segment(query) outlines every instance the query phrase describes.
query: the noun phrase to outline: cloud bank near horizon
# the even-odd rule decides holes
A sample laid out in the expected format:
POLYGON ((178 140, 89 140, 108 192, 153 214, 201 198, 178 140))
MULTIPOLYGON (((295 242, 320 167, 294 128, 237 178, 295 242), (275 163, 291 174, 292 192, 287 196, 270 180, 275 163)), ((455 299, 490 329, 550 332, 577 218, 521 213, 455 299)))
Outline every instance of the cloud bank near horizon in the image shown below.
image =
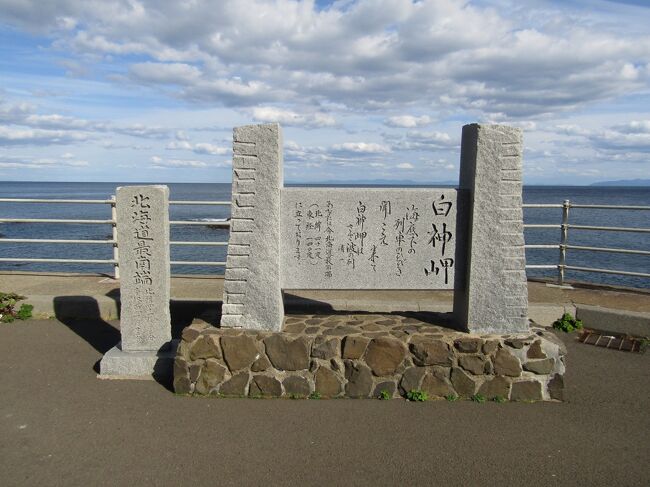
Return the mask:
POLYGON ((0 104, 0 166, 8 178, 27 179, 32 168, 36 177, 58 179, 71 175, 69 161, 51 155, 62 146, 86 165, 73 166, 78 179, 115 180, 157 180, 162 176, 177 181, 229 180, 230 127, 247 123, 279 122, 285 127, 287 178, 304 181, 385 178, 431 181, 456 179, 460 126, 468 122, 506 123, 523 127, 526 136, 525 181, 529 183, 566 182, 567 172, 577 184, 598 180, 647 177, 650 167, 650 30, 645 24, 650 8, 604 1, 542 2, 433 0, 429 1, 393 0, 314 2, 244 0, 213 2, 62 0, 50 2, 0 0, 0 39, 4 40, 0 104))

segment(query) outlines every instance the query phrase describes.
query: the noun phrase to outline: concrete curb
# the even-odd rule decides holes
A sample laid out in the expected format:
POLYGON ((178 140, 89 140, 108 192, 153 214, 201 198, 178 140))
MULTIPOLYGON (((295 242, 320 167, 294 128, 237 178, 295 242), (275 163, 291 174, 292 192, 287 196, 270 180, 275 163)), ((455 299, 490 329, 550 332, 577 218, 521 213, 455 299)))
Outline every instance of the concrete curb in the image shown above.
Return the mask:
POLYGON ((579 304, 576 307, 576 318, 581 320, 586 327, 592 327, 604 331, 608 331, 633 335, 642 337, 646 337, 650 336, 650 313, 635 312, 631 311, 615 309, 579 304))
MULTIPOLYGON (((394 301, 366 299, 331 299, 326 302, 295 296, 285 297, 285 304, 292 312, 319 313, 336 311, 343 312, 367 312, 372 313, 411 312, 424 312, 447 313, 452 312, 453 304, 445 301, 433 302, 417 299, 409 301, 394 301)), ((25 302, 34 305, 33 315, 35 318, 86 319, 119 320, 120 299, 102 295, 96 296, 72 295, 68 296, 30 295, 25 302)), ((539 326, 548 327, 565 312, 576 315, 576 307, 570 303, 562 304, 546 303, 544 304, 530 304, 529 309, 529 318, 539 326)), ((220 306, 221 300, 176 298, 172 297, 172 306, 195 306, 213 309, 220 306)), ((608 310, 616 313, 641 315, 647 318, 648 314, 624 311, 608 310)), ((583 309, 588 306, 578 305, 583 309)))

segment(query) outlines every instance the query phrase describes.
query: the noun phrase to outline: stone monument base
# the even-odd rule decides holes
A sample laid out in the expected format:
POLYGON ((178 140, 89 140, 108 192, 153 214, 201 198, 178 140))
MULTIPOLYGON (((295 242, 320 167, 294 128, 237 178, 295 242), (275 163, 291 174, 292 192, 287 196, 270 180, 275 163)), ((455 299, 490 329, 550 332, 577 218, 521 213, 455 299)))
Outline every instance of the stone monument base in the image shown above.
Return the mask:
POLYGON ((100 372, 97 378, 104 379, 129 379, 152 380, 159 378, 166 378, 171 377, 174 359, 178 345, 178 340, 173 340, 167 349, 159 351, 136 351, 128 352, 121 349, 121 343, 109 350, 103 357, 100 362, 100 372))
POLYGON ((393 315, 360 314, 356 315, 305 315, 286 317, 282 332, 218 328, 196 323, 184 330, 174 364, 174 388, 177 393, 241 397, 307 397, 313 394, 325 398, 349 397, 353 398, 400 397, 413 390, 425 392, 430 399, 481 396, 487 399, 531 401, 562 400, 565 347, 555 335, 541 328, 522 334, 500 335, 480 335, 463 333, 426 323, 416 318, 393 315))

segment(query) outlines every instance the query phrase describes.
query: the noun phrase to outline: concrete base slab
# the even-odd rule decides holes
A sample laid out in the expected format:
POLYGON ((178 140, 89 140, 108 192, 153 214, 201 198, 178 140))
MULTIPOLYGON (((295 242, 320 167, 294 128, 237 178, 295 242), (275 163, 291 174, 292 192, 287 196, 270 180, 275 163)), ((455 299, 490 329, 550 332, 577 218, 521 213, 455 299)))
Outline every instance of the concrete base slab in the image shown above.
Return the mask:
POLYGON ((172 376, 173 363, 178 344, 178 340, 172 340, 168 349, 161 351, 144 351, 128 352, 121 350, 121 343, 109 350, 100 361, 100 372, 97 378, 104 379, 120 379, 143 380, 151 380, 170 377, 172 376))
POLYGON ((650 336, 650 313, 636 312, 606 308, 597 306, 591 306, 579 304, 576 311, 576 317, 582 321, 585 327, 589 328, 592 327, 598 330, 629 334, 641 337, 645 337, 650 336))

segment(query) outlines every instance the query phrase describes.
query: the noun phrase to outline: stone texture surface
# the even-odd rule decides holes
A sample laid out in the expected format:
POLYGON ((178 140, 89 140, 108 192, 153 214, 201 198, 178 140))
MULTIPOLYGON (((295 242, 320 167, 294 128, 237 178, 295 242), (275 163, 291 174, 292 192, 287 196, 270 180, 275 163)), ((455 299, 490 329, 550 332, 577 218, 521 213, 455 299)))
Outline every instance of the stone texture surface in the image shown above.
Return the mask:
POLYGON ((319 368, 315 375, 315 391, 319 393, 324 397, 336 397, 340 395, 342 388, 342 381, 340 375, 326 367, 319 367, 319 368))
POLYGON ((452 361, 452 354, 449 346, 445 342, 431 338, 427 338, 425 339, 413 340, 409 347, 414 357, 414 362, 418 365, 451 365, 452 361))
POLYGON ((237 336, 225 336, 221 338, 221 344, 223 348, 223 352, 224 358, 230 370, 235 371, 249 367, 259 358, 259 349, 256 341, 254 337, 245 335, 237 336))
POLYGON ((171 339, 170 300, 169 191, 166 186, 123 186, 116 189, 117 231, 117 238, 119 249, 119 265, 121 273, 120 286, 121 312, 120 317, 121 350, 126 351, 157 351, 169 343, 171 339))
POLYGON ((280 397, 282 394, 282 384, 275 378, 270 376, 260 375, 255 375, 251 383, 249 390, 249 395, 253 397, 258 396, 280 397))
POLYGON ((453 289, 455 243, 458 234, 456 227, 457 190, 449 188, 364 188, 362 192, 357 188, 306 188, 292 187, 282 189, 282 217, 280 221, 282 238, 282 288, 288 289, 453 289), (409 239, 411 234, 418 234, 419 238, 409 239), (354 228, 351 235, 349 224, 354 228), (349 251, 353 246, 358 251, 349 251))
POLYGON ((454 312, 458 321, 471 332, 482 333, 519 333, 528 330, 527 310, 528 306, 523 232, 522 197, 522 133, 520 129, 499 125, 487 125, 471 124, 463 127, 461 146, 460 190, 467 193, 468 201, 474 204, 459 205, 459 218, 466 226, 467 239, 458 242, 454 312))
POLYGON ((496 353, 494 361, 494 370, 496 375, 502 375, 514 377, 517 377, 521 375, 522 369, 521 363, 518 358, 508 351, 503 348, 496 353))
POLYGON ((131 379, 152 380, 156 378, 166 378, 172 376, 175 360, 177 342, 172 340, 169 349, 160 351, 125 351, 120 348, 120 344, 110 349, 102 358, 99 365, 100 371, 98 377, 101 379, 131 379))
POLYGON ((439 327, 410 316, 372 314, 294 315, 287 317, 287 329, 278 333, 206 327, 184 333, 188 340, 180 343, 174 365, 174 386, 177 393, 202 395, 266 397, 306 397, 316 390, 323 398, 344 397, 367 398, 378 396, 384 389, 392 396, 404 396, 411 390, 423 390, 433 399, 451 395, 468 397, 478 392, 489 398, 498 396, 515 400, 563 400, 564 351, 554 334, 538 329, 519 335, 470 335, 439 327), (195 350, 213 350, 215 356, 198 358, 195 350), (528 358, 537 355, 537 347, 544 351, 546 359, 528 358))
POLYGON ((309 396, 311 392, 310 386, 308 380, 301 376, 288 376, 283 382, 284 389, 286 394, 290 396, 305 397, 309 396))
MULTIPOLYGON (((346 336, 343 342, 343 346, 342 357, 348 359, 358 359, 362 357, 365 352, 369 342, 370 342, 369 338, 358 336, 346 336)), ((381 328, 381 325, 375 324, 377 327, 381 328)))
POLYGON ((386 376, 394 373, 406 355, 406 350, 404 345, 400 340, 389 338, 377 338, 372 340, 368 346, 365 356, 366 362, 371 368, 373 373, 377 376, 386 376))
POLYGON ((280 244, 281 194, 283 183, 282 131, 278 124, 239 126, 233 130, 233 169, 231 223, 225 276, 221 327, 240 327, 248 329, 265 329, 279 331, 283 323, 284 311, 281 290, 280 273, 280 244))
POLYGON ((268 357, 275 368, 282 370, 288 370, 293 371, 298 370, 307 369, 309 365, 309 351, 310 349, 308 340, 304 337, 296 337, 289 335, 276 334, 269 337, 264 340, 268 357))

